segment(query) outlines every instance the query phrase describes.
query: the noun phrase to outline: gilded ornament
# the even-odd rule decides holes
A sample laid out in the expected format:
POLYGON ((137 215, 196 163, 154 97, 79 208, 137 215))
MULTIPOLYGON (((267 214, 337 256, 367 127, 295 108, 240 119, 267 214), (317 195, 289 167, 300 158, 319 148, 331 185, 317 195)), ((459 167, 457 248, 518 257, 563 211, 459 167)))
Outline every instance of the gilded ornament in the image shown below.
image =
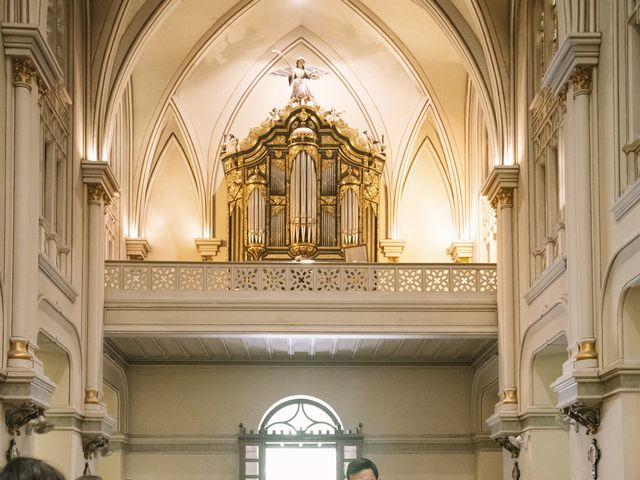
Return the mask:
POLYGON ((98 390, 93 388, 86 388, 85 391, 85 398, 84 403, 89 404, 98 404, 100 403, 98 390))
POLYGON ((24 86, 30 89, 31 87, 31 82, 32 78, 36 75, 36 71, 35 67, 33 63, 29 58, 24 57, 20 57, 13 60, 13 84, 16 86, 24 86))
POLYGON ((517 390, 514 386, 510 388, 506 388, 503 393, 503 399, 502 403, 505 404, 516 404, 518 403, 517 396, 517 390))
POLYGON ((10 346, 9 351, 7 355, 9 359, 15 359, 30 360, 33 358, 28 349, 29 342, 25 339, 11 339, 10 342, 10 346))
POLYGON ((590 94, 592 89, 592 72, 593 68, 590 66, 577 66, 573 71, 570 77, 570 80, 573 86, 573 94, 574 98, 582 94, 590 94))
POLYGON ((578 349, 579 347, 578 353, 575 360, 598 359, 598 353, 596 349, 596 344, 595 340, 587 340, 578 342, 578 349))

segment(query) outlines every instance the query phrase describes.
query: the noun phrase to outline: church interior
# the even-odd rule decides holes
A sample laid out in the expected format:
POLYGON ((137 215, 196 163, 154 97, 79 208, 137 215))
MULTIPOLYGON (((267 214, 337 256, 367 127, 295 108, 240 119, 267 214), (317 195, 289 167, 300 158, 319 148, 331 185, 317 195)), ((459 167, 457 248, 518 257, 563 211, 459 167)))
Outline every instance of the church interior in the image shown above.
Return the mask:
POLYGON ((0 414, 7 427, 0 436, 0 466, 19 455, 44 459, 70 479, 141 480, 344 480, 347 462, 363 456, 376 462, 383 480, 489 480, 633 480, 640 471, 640 269, 640 0, 0 0, 0 160, 0 414))

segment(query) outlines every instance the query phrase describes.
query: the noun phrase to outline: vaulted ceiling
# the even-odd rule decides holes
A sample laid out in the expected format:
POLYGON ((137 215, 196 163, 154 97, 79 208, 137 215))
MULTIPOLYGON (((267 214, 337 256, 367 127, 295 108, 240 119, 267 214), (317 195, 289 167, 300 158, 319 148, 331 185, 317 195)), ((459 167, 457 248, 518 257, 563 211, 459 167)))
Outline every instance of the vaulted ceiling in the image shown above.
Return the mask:
POLYGON ((500 124, 506 105, 503 87, 506 52, 499 48, 506 43, 504 24, 508 24, 509 0, 393 0, 126 0, 90 3, 92 21, 94 133, 88 148, 107 161, 118 109, 126 92, 129 96, 132 167, 129 176, 132 204, 144 205, 154 163, 169 132, 177 137, 190 158, 194 181, 201 186, 203 196, 213 195, 222 177, 217 155, 224 135, 230 133, 242 138, 251 128, 265 119, 272 108, 286 105, 290 92, 286 79, 270 74, 287 63, 271 51, 282 50, 290 60, 302 56, 308 64, 329 72, 310 86, 322 108, 336 108, 350 125, 386 140, 388 157, 385 175, 389 210, 396 209, 413 163, 425 145, 438 160, 454 215, 463 215, 455 203, 468 194, 469 169, 465 162, 465 109, 471 88, 480 96, 497 153, 502 135, 500 124), (488 6, 496 14, 487 15, 488 6))

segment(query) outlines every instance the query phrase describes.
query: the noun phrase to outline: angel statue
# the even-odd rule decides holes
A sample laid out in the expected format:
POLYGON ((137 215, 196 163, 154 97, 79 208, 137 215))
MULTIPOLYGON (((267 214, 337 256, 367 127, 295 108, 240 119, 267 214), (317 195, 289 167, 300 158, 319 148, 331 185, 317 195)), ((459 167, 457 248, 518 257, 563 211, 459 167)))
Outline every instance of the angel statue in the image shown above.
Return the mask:
POLYGON ((306 67, 304 58, 300 57, 296 60, 295 67, 291 67, 290 63, 282 51, 274 50, 272 51, 287 61, 288 69, 280 69, 270 72, 274 75, 288 77, 289 84, 292 88, 290 100, 291 103, 297 103, 301 105, 315 102, 314 98, 307 84, 306 80, 315 80, 329 72, 313 67, 306 67))

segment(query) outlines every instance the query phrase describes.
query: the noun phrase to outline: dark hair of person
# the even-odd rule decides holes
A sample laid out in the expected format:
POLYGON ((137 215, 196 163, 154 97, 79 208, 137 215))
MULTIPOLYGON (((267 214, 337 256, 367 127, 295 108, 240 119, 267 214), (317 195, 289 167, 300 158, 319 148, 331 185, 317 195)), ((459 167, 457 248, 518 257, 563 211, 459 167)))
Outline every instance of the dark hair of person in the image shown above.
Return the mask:
POLYGON ((12 460, 4 467, 0 473, 0 480, 65 480, 63 474, 53 467, 42 461, 37 459, 26 457, 19 457, 12 460))
POLYGON ((375 464, 370 460, 366 458, 359 458, 351 461, 348 465, 346 473, 347 480, 349 480, 350 475, 356 474, 362 471, 367 469, 371 469, 376 479, 378 478, 378 470, 375 464))

